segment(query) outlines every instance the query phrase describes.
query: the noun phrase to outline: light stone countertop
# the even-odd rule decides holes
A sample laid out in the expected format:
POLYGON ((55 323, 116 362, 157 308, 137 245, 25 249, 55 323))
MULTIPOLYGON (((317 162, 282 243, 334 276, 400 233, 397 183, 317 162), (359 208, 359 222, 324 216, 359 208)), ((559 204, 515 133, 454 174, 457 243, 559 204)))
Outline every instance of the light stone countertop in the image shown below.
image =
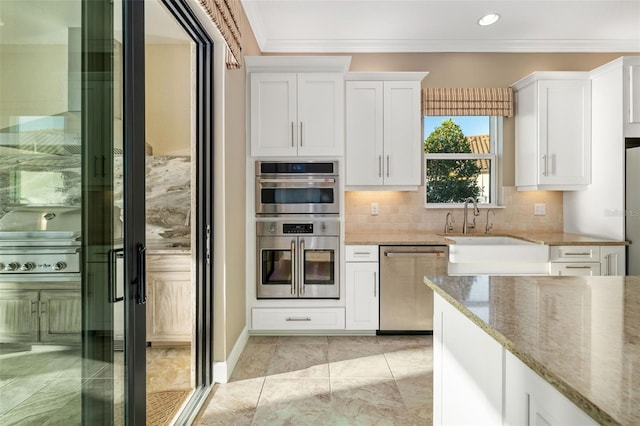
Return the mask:
MULTIPOLYGON (((345 244, 350 245, 380 245, 387 244, 400 245, 407 244, 416 245, 420 244, 425 245, 436 245, 441 244, 448 245, 455 244, 454 240, 446 239, 447 235, 441 233, 425 232, 401 232, 359 233, 351 233, 347 232, 345 235, 345 244)), ((466 236, 507 236, 522 239, 534 243, 550 245, 625 245, 630 244, 625 241, 619 241, 569 233, 557 232, 536 233, 513 231, 511 232, 498 232, 489 234, 479 233, 471 233, 466 236)), ((457 233, 453 233, 448 236, 463 236, 463 234, 457 233)))
POLYGON ((640 276, 614 277, 497 277, 481 276, 452 277, 442 276, 425 277, 425 283, 444 298, 580 408, 601 424, 640 425, 640 276))

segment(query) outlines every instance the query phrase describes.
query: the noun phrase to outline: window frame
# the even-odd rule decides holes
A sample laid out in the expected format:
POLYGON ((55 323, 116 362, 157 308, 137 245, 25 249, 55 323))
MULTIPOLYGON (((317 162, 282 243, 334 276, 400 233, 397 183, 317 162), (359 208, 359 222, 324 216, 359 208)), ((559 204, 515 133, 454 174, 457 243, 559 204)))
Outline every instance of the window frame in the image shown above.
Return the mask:
MULTIPOLYGON (((487 116, 489 119, 489 136, 490 154, 450 153, 424 153, 423 147, 423 177, 425 208, 429 209, 458 208, 463 208, 464 203, 429 203, 426 197, 427 160, 473 160, 488 159, 491 165, 490 170, 490 186, 489 197, 492 202, 488 203, 478 203, 478 207, 491 208, 503 207, 503 132, 504 124, 502 116, 487 116)), ((423 137, 423 142, 429 136, 425 134, 423 137)))

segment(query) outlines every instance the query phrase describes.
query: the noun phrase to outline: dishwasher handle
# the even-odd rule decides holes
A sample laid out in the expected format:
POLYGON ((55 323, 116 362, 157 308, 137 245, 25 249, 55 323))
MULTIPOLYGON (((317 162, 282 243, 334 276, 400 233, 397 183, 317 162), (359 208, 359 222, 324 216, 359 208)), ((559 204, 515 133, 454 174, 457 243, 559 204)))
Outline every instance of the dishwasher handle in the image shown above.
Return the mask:
POLYGON ((434 255, 445 255, 447 254, 446 250, 431 250, 433 251, 410 252, 405 252, 401 251, 397 252, 391 251, 385 251, 384 254, 385 256, 390 258, 393 257, 430 257, 434 255))

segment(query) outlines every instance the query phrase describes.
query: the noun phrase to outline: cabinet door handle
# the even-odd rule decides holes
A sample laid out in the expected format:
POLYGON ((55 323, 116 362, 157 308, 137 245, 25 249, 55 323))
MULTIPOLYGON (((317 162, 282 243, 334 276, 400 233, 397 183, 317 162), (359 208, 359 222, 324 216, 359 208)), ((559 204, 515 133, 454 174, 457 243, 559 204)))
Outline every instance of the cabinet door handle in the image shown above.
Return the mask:
POLYGON ((378 158, 379 174, 380 179, 382 176, 382 156, 380 155, 379 154, 378 158))
POLYGON ((390 156, 388 155, 387 154, 386 177, 389 177, 390 175, 390 156))
POLYGON ((566 269, 591 269, 591 266, 566 266, 566 269))
POLYGON ((374 290, 373 293, 374 297, 377 297, 377 284, 377 272, 374 272, 373 289, 374 290))
POLYGON ((299 144, 302 148, 303 144, 303 124, 301 121, 299 125, 300 127, 300 142, 299 144))
POLYGON ((39 300, 38 302, 40 315, 42 315, 46 314, 47 310, 47 304, 45 301, 39 300))
POLYGON ((566 251, 565 256, 591 256, 591 252, 567 252, 566 251))
POLYGON ((112 249, 108 251, 108 293, 108 303, 116 303, 120 301, 124 300, 124 297, 117 297, 116 280, 117 273, 116 260, 117 257, 121 257, 124 252, 123 247, 118 249, 112 249))
POLYGON ((370 255, 370 252, 368 251, 354 251, 354 255, 357 255, 366 256, 370 255))
POLYGON ((311 318, 309 317, 288 317, 287 316, 286 321, 290 322, 291 321, 311 321, 311 318))
POLYGON ((31 301, 31 312, 32 314, 36 314, 38 311, 38 301, 31 301))
POLYGON ((294 147, 294 122, 291 122, 291 146, 294 147))

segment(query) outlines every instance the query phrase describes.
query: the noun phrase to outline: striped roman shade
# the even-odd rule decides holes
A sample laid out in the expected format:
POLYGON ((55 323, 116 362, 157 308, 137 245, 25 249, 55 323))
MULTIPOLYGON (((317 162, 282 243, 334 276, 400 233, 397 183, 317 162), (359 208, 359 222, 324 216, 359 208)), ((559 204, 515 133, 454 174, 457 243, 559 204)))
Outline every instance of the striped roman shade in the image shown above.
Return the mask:
POLYGON ((512 117, 513 113, 513 90, 510 88, 423 88, 423 115, 438 116, 463 116, 467 115, 500 116, 512 117))
POLYGON ((239 69, 242 65, 242 54, 240 24, 240 19, 242 15, 240 0, 199 0, 201 4, 224 38, 227 46, 226 57, 226 64, 228 69, 239 69))

